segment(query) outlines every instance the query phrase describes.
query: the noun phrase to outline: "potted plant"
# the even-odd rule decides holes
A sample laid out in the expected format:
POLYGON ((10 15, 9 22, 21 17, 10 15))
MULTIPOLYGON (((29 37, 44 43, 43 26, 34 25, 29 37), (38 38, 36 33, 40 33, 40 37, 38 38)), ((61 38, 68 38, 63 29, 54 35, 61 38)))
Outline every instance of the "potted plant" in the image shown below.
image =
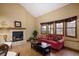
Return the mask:
POLYGON ((31 37, 26 41, 32 41, 37 39, 38 32, 35 30, 34 30, 31 37))
POLYGON ((33 32, 33 37, 36 39, 38 33, 35 29, 33 32))

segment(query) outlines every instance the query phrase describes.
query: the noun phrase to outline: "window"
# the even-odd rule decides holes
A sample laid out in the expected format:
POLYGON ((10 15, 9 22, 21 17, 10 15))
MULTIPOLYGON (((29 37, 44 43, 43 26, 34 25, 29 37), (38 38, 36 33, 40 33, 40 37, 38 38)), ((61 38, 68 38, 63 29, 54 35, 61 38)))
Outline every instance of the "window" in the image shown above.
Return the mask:
POLYGON ((51 26, 52 25, 48 24, 48 34, 52 33, 51 32, 51 26))
POLYGON ((57 22, 56 24, 55 33, 61 35, 65 34, 64 33, 63 22, 57 22))
POLYGON ((53 23, 49 23, 51 22, 45 24, 41 24, 41 33, 52 34, 53 34, 53 28, 54 30, 53 25, 53 23))
POLYGON ((72 18, 67 19, 66 24, 66 36, 73 37, 77 37, 77 29, 76 31, 77 27, 76 22, 77 24, 76 20, 76 17, 72 17, 72 18))
POLYGON ((53 26, 54 28, 53 23, 52 23, 48 25, 48 33, 50 34, 54 34, 54 30, 53 26))
POLYGON ((47 31, 47 25, 41 25, 41 33, 46 33, 47 31))
POLYGON ((65 32, 65 36, 70 37, 77 38, 77 16, 75 16, 73 17, 68 18, 61 20, 55 21, 43 23, 41 23, 41 33, 52 34, 64 35, 65 32), (54 27, 54 25, 55 25, 55 26, 54 27), (65 30, 65 31, 64 32, 64 30, 65 30))

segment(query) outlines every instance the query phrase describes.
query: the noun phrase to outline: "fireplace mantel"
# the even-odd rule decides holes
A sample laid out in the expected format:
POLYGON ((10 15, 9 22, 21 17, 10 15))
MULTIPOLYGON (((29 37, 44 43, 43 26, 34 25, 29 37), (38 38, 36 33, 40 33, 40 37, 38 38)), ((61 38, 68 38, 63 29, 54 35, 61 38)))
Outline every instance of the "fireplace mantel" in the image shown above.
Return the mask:
POLYGON ((20 27, 22 28, 17 27, 19 28, 11 27, 0 27, 0 29, 4 29, 13 30, 25 30, 27 28, 20 27))

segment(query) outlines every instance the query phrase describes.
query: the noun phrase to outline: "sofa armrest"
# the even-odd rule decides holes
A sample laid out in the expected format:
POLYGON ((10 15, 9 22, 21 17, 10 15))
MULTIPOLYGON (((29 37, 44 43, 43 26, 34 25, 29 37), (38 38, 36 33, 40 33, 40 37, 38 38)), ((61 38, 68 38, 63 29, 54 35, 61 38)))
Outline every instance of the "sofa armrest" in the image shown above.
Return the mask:
POLYGON ((64 39, 62 39, 57 42, 61 43, 64 42, 64 39))

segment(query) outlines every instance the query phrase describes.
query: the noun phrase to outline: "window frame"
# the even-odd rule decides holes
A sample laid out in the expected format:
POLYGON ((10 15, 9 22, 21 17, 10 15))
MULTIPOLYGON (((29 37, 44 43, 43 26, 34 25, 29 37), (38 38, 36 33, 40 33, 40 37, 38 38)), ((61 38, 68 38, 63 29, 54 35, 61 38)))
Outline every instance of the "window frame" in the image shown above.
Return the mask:
MULTIPOLYGON (((75 17, 71 17, 67 19, 65 19, 65 35, 66 37, 77 38, 77 16, 73 16, 75 17), (67 28, 70 28, 68 27, 67 26, 67 22, 71 22, 74 21, 75 19, 75 28, 74 26, 75 30, 75 36, 69 35, 67 33, 67 28)), ((72 28, 72 27, 71 26, 71 28, 72 28)))

